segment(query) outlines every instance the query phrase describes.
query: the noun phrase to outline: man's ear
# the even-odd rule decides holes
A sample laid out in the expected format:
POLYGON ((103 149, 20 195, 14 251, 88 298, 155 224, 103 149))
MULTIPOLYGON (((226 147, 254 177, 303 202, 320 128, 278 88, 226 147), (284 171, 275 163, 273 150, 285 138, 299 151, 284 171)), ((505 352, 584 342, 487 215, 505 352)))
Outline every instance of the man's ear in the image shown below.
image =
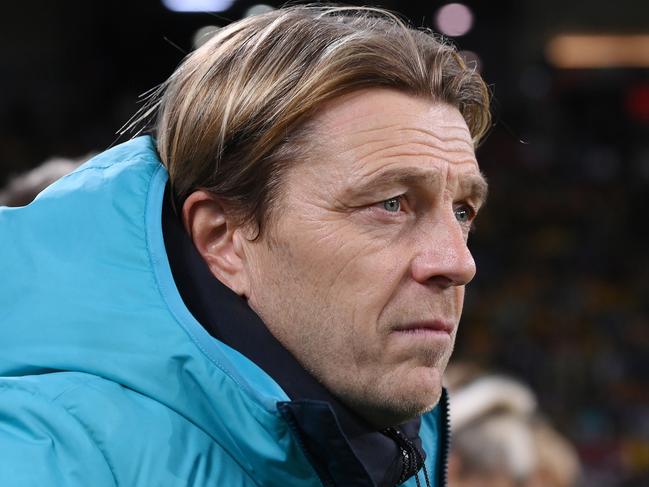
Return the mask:
POLYGON ((239 295, 247 297, 249 289, 249 279, 246 271, 244 246, 242 241, 245 237, 244 229, 239 226, 235 217, 217 197, 203 190, 194 191, 185 201, 182 210, 182 219, 186 230, 198 251, 215 277, 239 295))

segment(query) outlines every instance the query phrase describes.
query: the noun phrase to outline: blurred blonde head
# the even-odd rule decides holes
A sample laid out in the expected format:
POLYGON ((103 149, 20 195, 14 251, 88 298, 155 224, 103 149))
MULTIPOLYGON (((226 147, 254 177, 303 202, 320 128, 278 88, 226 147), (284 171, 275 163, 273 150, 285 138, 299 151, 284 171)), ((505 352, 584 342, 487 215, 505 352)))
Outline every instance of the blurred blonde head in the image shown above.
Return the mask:
POLYGON ((576 451, 569 442, 553 429, 547 421, 541 418, 533 392, 525 385, 509 377, 483 373, 470 365, 449 366, 446 382, 450 389, 450 415, 453 437, 449 473, 451 484, 455 487, 575 487, 579 474, 579 463, 576 451))

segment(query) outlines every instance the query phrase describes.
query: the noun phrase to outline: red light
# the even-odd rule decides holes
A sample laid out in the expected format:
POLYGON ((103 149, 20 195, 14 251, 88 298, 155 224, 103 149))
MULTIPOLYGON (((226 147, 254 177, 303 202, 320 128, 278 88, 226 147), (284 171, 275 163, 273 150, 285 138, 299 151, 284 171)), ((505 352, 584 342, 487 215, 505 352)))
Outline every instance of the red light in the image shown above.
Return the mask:
POLYGON ((630 88, 626 97, 626 109, 630 116, 634 119, 641 122, 649 122, 649 84, 639 84, 630 88))

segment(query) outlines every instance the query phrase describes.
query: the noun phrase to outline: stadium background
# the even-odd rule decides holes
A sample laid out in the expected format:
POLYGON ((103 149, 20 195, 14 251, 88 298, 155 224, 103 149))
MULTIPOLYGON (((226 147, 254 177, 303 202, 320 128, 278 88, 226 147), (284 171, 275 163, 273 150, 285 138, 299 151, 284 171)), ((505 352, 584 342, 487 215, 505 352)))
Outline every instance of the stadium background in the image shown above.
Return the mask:
MULTIPOLYGON (((628 0, 574 2, 554 0, 462 1, 465 7, 444 20, 440 10, 451 2, 385 1, 379 4, 404 14, 414 25, 444 30, 481 72, 494 92, 494 127, 488 140, 478 151, 479 161, 491 184, 490 200, 470 241, 480 271, 469 289, 455 357, 512 375, 530 384, 552 423, 577 446, 585 471, 584 486, 649 486, 649 162, 649 2, 628 0), (562 57, 571 47, 557 43, 563 33, 588 35, 577 48, 577 58, 562 57), (596 42, 601 34, 614 35, 603 47, 596 42)), ((53 156, 77 157, 106 148, 117 141, 116 132, 138 108, 138 96, 164 80, 208 30, 240 18, 257 2, 239 0, 220 13, 174 12, 157 0, 99 2, 26 0, 3 3, 0 27, 0 184, 53 156)))

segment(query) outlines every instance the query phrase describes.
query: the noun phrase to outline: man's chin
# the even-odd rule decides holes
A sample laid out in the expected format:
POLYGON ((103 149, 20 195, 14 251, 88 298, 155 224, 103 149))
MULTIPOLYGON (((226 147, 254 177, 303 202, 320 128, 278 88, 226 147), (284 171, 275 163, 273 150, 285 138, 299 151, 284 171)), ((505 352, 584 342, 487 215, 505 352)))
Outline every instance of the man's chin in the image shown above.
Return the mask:
POLYGON ((425 391, 421 390, 408 396, 403 402, 403 410, 411 419, 429 412, 438 404, 441 396, 441 387, 433 390, 427 390, 425 391))
POLYGON ((439 397, 434 401, 411 401, 406 402, 402 401, 397 404, 390 404, 384 405, 380 411, 372 417, 368 418, 371 422, 381 429, 390 426, 395 426, 406 423, 419 417, 431 411, 438 404, 439 397))
POLYGON ((382 427, 393 426, 407 422, 431 411, 439 402, 441 395, 442 388, 441 373, 437 379, 437 374, 428 374, 423 377, 411 376, 406 380, 388 386, 386 391, 381 391, 373 405, 365 404, 365 411, 373 410, 370 418, 371 422, 382 427))

